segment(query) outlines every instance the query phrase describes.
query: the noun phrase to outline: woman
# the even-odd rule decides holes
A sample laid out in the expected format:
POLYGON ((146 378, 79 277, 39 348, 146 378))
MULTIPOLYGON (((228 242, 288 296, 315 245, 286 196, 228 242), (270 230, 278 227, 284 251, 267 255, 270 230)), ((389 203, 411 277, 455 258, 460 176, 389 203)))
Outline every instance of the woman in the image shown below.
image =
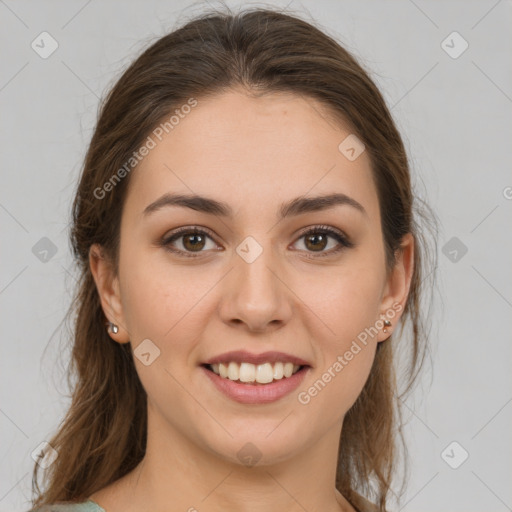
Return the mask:
POLYGON ((111 512, 196 510, 385 511, 396 466, 400 412, 393 356, 406 319, 413 328, 400 350, 409 350, 409 390, 425 356, 426 340, 419 303, 426 248, 412 212, 415 204, 403 142, 378 89, 354 58, 330 37, 306 22, 282 13, 259 9, 235 15, 212 12, 159 39, 128 68, 105 100, 85 161, 74 203, 72 244, 82 277, 75 301, 76 329, 71 365, 77 379, 70 411, 45 453, 59 454, 46 470, 46 490, 40 491, 37 479, 39 464, 33 469, 37 510, 111 512))

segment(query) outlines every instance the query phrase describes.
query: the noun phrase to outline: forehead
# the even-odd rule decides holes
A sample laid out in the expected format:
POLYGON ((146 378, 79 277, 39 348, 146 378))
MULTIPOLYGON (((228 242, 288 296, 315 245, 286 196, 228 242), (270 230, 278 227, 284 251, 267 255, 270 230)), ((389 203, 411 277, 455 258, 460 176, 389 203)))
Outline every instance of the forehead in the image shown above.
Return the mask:
POLYGON ((167 192, 204 195, 229 203, 234 210, 242 214, 248 208, 252 214, 273 203, 276 207, 288 199, 306 195, 315 195, 339 192, 351 196, 364 206, 370 217, 378 216, 378 201, 371 173, 371 163, 366 150, 352 162, 340 151, 339 144, 351 134, 349 126, 334 121, 321 104, 313 99, 288 93, 273 93, 254 98, 239 90, 230 90, 202 100, 198 98, 196 107, 181 116, 178 123, 158 137, 152 134, 155 145, 132 172, 126 208, 140 214, 148 204, 167 192))

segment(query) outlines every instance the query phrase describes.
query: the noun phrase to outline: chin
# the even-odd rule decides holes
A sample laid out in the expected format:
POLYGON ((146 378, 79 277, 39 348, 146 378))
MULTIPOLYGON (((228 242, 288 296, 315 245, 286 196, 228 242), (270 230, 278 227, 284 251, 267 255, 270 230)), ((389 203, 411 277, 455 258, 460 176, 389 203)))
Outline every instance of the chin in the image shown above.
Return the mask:
MULTIPOLYGON (((209 451, 230 463, 248 467, 273 465, 287 460, 302 451, 306 440, 299 436, 294 437, 290 430, 290 425, 286 424, 287 420, 281 423, 279 422, 266 420, 262 422, 264 428, 260 425, 256 425, 252 421, 252 428, 244 421, 235 428, 228 430, 233 437, 226 434, 221 438, 206 440, 209 451)), ((305 436, 303 431, 300 436, 305 436)))

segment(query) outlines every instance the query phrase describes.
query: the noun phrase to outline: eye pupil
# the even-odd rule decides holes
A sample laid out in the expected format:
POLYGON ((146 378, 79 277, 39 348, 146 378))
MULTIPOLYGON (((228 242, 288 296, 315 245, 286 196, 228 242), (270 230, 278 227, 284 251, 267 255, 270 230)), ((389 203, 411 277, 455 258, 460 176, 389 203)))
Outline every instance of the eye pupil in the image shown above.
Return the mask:
POLYGON ((306 245, 309 249, 309 241, 312 240, 314 241, 313 244, 313 250, 317 250, 321 250, 320 251, 324 249, 326 245, 327 237, 323 234, 313 234, 306 237, 306 245), (322 243, 320 248, 317 247, 316 245, 316 249, 315 248, 315 241, 319 241, 318 240, 322 243))
POLYGON ((204 247, 204 243, 204 239, 201 234, 190 234, 183 237, 184 241, 184 245, 188 250, 201 249, 204 247), (189 248, 188 243, 188 242, 191 238, 195 238, 201 240, 197 243, 192 242, 192 244, 189 248))

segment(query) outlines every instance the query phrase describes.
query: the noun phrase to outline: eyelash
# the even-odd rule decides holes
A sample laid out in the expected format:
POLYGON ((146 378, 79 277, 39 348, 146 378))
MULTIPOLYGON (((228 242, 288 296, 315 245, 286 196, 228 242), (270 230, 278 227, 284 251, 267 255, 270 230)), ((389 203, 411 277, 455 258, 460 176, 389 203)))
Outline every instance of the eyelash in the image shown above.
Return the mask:
MULTIPOLYGON (((335 239, 340 245, 336 248, 329 251, 317 253, 316 255, 306 257, 315 259, 321 257, 331 256, 338 253, 342 250, 352 248, 355 244, 349 240, 346 236, 336 230, 324 225, 314 226, 301 234, 297 240, 305 237, 311 234, 325 234, 335 239)), ((170 244, 184 235, 197 234, 206 235, 213 240, 214 238, 211 232, 207 230, 194 227, 184 227, 176 230, 169 236, 161 240, 160 244, 165 250, 183 257, 196 258, 201 256, 202 251, 193 253, 172 248, 170 244)))

